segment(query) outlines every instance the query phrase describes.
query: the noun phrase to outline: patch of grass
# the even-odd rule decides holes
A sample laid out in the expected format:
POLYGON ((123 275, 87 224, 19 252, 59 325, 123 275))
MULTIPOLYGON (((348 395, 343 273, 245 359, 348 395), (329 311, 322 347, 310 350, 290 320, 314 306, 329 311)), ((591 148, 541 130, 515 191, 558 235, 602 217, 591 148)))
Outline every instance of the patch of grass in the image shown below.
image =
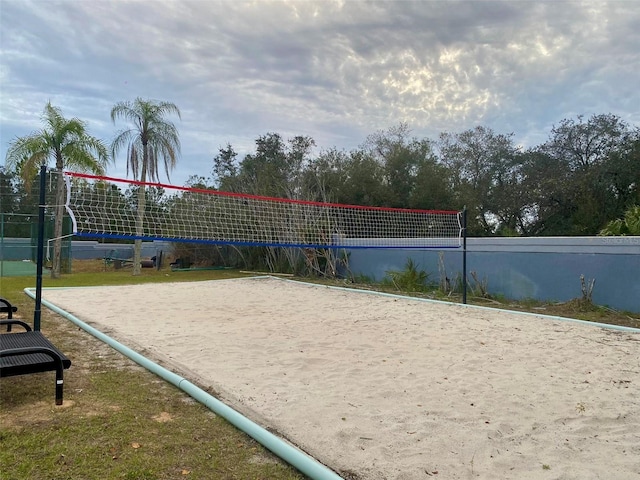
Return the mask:
MULTIPOLYGON (((533 299, 525 299, 521 301, 516 301, 501 297, 491 298, 469 295, 468 304, 508 310, 527 312, 545 315, 556 316, 608 324, 624 326, 635 328, 640 328, 640 319, 638 314, 616 310, 605 306, 584 302, 580 299, 576 299, 565 302, 545 302, 533 299)), ((424 290, 420 292, 412 291, 404 291, 400 292, 392 285, 388 284, 356 283, 358 282, 348 283, 323 279, 303 279, 304 281, 367 290, 374 290, 384 292, 457 303, 462 303, 462 296, 458 293, 443 294, 438 288, 424 290)))
MULTIPOLYGON (((299 480, 306 477, 273 455, 252 439, 185 394, 47 309, 42 310, 42 331, 73 361, 71 369, 65 372, 65 396, 63 405, 56 407, 54 401, 54 372, 0 379, 0 462, 3 480, 98 479, 164 480, 181 479, 256 479, 299 480)), ((133 277, 130 270, 104 270, 98 261, 94 266, 83 265, 85 271, 64 276, 58 280, 44 279, 44 286, 70 286, 113 285, 165 281, 193 281, 243 276, 237 272, 223 271, 176 272, 144 270, 141 276, 133 277)), ((32 324, 33 301, 22 292, 23 288, 36 286, 32 277, 5 277, 1 280, 2 295, 18 306, 18 316, 32 324)))
POLYGON ((608 307, 594 304, 590 302, 585 302, 581 299, 577 298, 566 302, 544 302, 532 300, 517 302, 505 300, 504 304, 493 304, 488 306, 497 306, 500 308, 510 309, 518 311, 525 311, 547 315, 571 318, 594 322, 631 327, 634 328, 640 328, 640 319, 637 314, 612 309, 608 307))

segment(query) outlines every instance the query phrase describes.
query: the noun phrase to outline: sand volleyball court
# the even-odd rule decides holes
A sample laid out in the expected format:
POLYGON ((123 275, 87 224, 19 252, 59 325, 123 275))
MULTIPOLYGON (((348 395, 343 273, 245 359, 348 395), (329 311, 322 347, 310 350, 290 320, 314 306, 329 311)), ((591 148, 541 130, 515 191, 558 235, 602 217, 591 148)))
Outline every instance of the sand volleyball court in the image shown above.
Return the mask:
POLYGON ((640 479, 640 334, 541 317, 324 287, 271 278, 256 278, 187 283, 43 290, 43 298, 126 345, 205 388, 214 388, 220 399, 264 427, 272 429, 346 478, 379 480, 448 479, 640 479))

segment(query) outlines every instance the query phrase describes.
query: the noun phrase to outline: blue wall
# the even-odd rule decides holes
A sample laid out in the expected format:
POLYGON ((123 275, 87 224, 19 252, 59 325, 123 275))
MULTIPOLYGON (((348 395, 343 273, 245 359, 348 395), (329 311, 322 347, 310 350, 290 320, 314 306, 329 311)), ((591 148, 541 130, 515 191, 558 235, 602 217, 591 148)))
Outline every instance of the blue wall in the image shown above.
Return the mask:
MULTIPOLYGON (((133 244, 100 243, 96 241, 73 241, 71 247, 73 259, 89 259, 104 258, 109 255, 112 250, 116 251, 114 256, 121 258, 133 258, 133 244)), ((142 241, 141 258, 148 258, 157 255, 159 250, 163 251, 165 255, 171 252, 171 242, 161 241, 142 241)))
MULTIPOLYGON (((533 299, 547 301, 564 301, 581 297, 580 275, 584 275, 586 280, 596 279, 592 300, 598 304, 633 312, 640 312, 640 237, 577 237, 499 238, 470 238, 467 242, 467 273, 475 271, 479 280, 487 280, 489 293, 513 299, 533 299)), ((442 250, 380 249, 370 250, 352 249, 350 253, 350 269, 354 275, 365 275, 378 281, 384 278, 389 270, 403 270, 409 257, 418 264, 418 268, 429 272, 431 281, 438 283, 440 279, 438 267, 439 253, 443 252, 447 276, 451 279, 460 278, 462 271, 462 250, 442 250)))
MULTIPOLYGON (((73 259, 99 259, 104 258, 113 250, 117 250, 119 258, 131 258, 133 255, 133 244, 101 243, 97 241, 74 241, 71 242, 71 255, 73 259)), ((22 260, 35 258, 35 246, 31 245, 31 240, 23 238, 3 238, 0 242, 0 260, 22 260)), ((171 252, 171 242, 161 241, 142 242, 142 250, 141 254, 142 258, 155 256, 159 250, 163 250, 165 255, 171 252)))
MULTIPOLYGON (((533 299, 545 301, 564 301, 581 297, 580 275, 596 280, 593 297, 595 303, 617 309, 640 313, 640 237, 501 237, 497 238, 469 238, 467 242, 467 273, 475 271, 479 279, 487 281, 489 293, 513 299, 533 299)), ((438 283, 440 279, 438 266, 439 252, 443 253, 446 272, 450 279, 460 278, 462 270, 462 253, 461 249, 430 250, 398 249, 354 249, 350 251, 350 270, 355 275, 364 275, 378 281, 383 279, 389 270, 403 270, 408 258, 412 258, 420 269, 429 272, 431 281, 438 283)), ((71 246, 73 259, 103 258, 113 249, 121 249, 123 258, 132 257, 133 245, 99 243, 95 241, 73 241, 71 246)), ((0 259, 19 260, 30 258, 30 239, 5 239, 1 242, 0 259)), ((171 250, 171 242, 143 242, 142 258, 154 256, 160 249, 167 255, 171 250)))

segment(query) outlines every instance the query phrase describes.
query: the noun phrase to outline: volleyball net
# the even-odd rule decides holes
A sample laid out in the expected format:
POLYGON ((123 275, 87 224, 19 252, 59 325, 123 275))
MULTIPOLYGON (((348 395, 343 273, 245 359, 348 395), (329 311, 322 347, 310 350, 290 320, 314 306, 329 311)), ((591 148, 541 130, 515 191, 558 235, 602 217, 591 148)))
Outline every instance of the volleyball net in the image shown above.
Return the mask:
POLYGON ((462 230, 461 211, 404 209, 348 205, 276 198, 137 181, 75 173, 64 172, 67 188, 67 201, 65 206, 72 220, 74 235, 81 237, 157 240, 201 243, 312 248, 457 248, 462 246, 462 230), (142 222, 139 222, 138 193, 144 187, 146 199, 143 210, 142 222))

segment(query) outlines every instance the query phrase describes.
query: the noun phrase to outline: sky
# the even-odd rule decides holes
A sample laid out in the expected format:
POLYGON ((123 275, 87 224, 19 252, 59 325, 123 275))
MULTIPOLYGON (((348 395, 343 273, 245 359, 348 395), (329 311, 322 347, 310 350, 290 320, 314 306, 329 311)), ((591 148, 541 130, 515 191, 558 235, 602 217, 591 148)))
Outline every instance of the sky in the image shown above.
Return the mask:
MULTIPOLYGON (((543 143, 560 120, 606 113, 616 114, 631 125, 640 125, 640 1, 403 1, 323 1, 105 0, 0 0, 0 161, 3 165, 10 140, 39 130, 44 106, 49 101, 67 116, 85 120, 90 134, 110 143, 117 131, 129 125, 110 121, 111 108, 118 102, 141 98, 176 103, 182 118, 171 117, 178 129, 183 153, 169 179, 162 172, 161 181, 182 186, 191 174, 209 178, 218 149, 230 143, 241 157, 254 151, 257 137, 273 132, 287 139, 304 134, 316 141, 315 154, 331 148, 348 151, 360 147, 369 135, 406 122, 414 137, 436 139, 441 132, 457 133, 481 125, 501 134, 512 134, 516 144, 528 147, 543 143)), ((109 176, 126 177, 126 160, 124 151, 107 170, 109 176)))

